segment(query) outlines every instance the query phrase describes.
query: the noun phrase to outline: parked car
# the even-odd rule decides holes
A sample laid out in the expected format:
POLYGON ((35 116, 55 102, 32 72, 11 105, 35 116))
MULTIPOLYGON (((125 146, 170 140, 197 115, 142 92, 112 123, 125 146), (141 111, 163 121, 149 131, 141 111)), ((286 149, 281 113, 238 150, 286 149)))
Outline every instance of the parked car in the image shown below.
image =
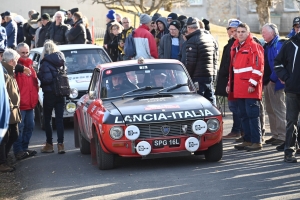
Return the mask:
POLYGON ((141 61, 134 60, 103 64, 95 68, 87 94, 81 97, 77 104, 77 108, 74 115, 74 134, 75 146, 80 148, 81 154, 90 154, 100 170, 113 168, 115 156, 130 157, 139 157, 143 159, 204 154, 207 161, 219 161, 223 156, 222 137, 223 127, 221 112, 205 98, 197 94, 196 89, 182 63, 178 61, 169 59, 146 59, 141 61))
MULTIPOLYGON (((71 87, 71 93, 69 97, 66 97, 66 104, 64 112, 64 118, 73 119, 74 112, 76 108, 76 103, 79 98, 85 94, 86 94, 94 68, 99 64, 108 63, 112 61, 106 52, 102 47, 94 45, 80 44, 73 44, 71 45, 58 45, 59 49, 64 53, 66 60, 66 64, 70 87, 71 87)), ((43 49, 42 47, 32 49, 29 56, 33 61, 33 66, 37 73, 40 66, 41 56, 43 49)), ((43 112, 43 93, 41 88, 39 91, 39 102, 35 109, 36 116, 39 120, 41 128, 44 129, 43 112)), ((54 125, 53 121, 55 120, 55 113, 53 110, 52 117, 52 124, 54 125)))

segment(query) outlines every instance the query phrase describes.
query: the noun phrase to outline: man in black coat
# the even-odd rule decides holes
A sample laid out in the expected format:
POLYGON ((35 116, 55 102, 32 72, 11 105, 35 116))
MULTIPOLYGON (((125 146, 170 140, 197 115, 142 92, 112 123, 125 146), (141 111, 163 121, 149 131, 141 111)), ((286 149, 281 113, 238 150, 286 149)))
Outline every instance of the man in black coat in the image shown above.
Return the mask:
POLYGON ((39 33, 39 37, 37 45, 37 47, 43 47, 46 39, 48 38, 48 30, 52 22, 50 20, 50 15, 48 13, 44 13, 41 17, 42 27, 39 33))
POLYGON ((188 35, 186 36, 187 40, 186 45, 186 68, 189 73, 190 77, 192 78, 193 82, 198 82, 199 86, 198 94, 200 94, 213 103, 216 104, 214 94, 214 88, 213 84, 216 73, 217 66, 218 60, 218 45, 216 41, 213 37, 208 31, 204 30, 200 30, 198 19, 196 18, 189 17, 187 21, 187 29, 188 35))
POLYGON ((86 44, 87 38, 86 33, 86 29, 83 23, 82 16, 83 15, 79 12, 75 12, 73 15, 73 19, 74 23, 73 27, 66 33, 67 39, 70 45, 71 44, 86 44))

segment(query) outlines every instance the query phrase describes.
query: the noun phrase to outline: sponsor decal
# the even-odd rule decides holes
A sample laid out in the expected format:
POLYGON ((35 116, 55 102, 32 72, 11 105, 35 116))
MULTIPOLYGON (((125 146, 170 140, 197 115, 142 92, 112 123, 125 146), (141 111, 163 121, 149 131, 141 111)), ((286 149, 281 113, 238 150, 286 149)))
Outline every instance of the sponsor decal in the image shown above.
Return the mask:
MULTIPOLYGON (((125 115, 124 120, 127 122, 144 122, 163 121, 171 120, 184 119, 189 119, 198 117, 209 116, 213 116, 213 113, 206 109, 202 110, 194 111, 196 110, 188 111, 179 111, 167 113, 163 113, 145 114, 139 114, 129 115, 125 115)), ((124 123, 121 116, 117 116, 115 118, 115 122, 113 123, 124 123)), ((203 127, 198 127, 201 128, 203 127)))
POLYGON ((158 110, 167 109, 180 108, 180 106, 178 105, 148 105, 150 106, 146 106, 145 109, 146 110, 158 110))
POLYGON ((166 101, 166 99, 164 98, 153 98, 149 99, 142 99, 138 101, 141 101, 154 102, 166 101))
POLYGON ((77 83, 88 82, 90 82, 90 79, 83 79, 79 80, 76 80, 77 83))

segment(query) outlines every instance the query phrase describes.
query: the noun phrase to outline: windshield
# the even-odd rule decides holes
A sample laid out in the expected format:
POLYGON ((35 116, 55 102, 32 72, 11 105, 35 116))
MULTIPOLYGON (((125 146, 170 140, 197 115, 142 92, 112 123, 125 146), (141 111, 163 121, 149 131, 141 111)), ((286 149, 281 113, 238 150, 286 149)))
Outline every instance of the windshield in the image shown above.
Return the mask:
POLYGON ((67 72, 68 74, 81 73, 88 72, 92 73, 95 67, 99 64, 101 64, 111 62, 107 55, 105 54, 104 50, 99 48, 100 49, 85 49, 73 50, 69 50, 61 51, 64 53, 66 60, 67 72))
POLYGON ((120 96, 124 97, 130 95, 150 94, 181 93, 193 92, 194 89, 183 68, 180 64, 169 64, 168 63, 164 64, 138 65, 112 69, 108 69, 103 72, 101 87, 101 98, 111 98, 120 96), (170 90, 162 90, 165 88, 173 88, 170 90))

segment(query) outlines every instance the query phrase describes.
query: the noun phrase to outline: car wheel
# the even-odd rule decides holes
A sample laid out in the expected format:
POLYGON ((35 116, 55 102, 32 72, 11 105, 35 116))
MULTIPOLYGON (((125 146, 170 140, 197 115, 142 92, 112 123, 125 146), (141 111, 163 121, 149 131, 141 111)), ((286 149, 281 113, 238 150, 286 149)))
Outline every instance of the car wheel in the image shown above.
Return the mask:
POLYGON ((205 154, 205 159, 210 162, 216 162, 220 160, 221 160, 221 159, 223 155, 223 150, 222 139, 220 142, 208 148, 208 150, 206 150, 204 154, 205 154))
POLYGON ((36 111, 37 117, 39 121, 40 125, 40 126, 42 130, 45 130, 45 128, 44 124, 45 126, 44 121, 43 110, 41 106, 39 105, 36 106, 37 112, 36 111))
POLYGON ((109 154, 103 151, 102 147, 97 136, 95 134, 95 141, 96 151, 97 165, 100 170, 105 170, 114 168, 114 156, 113 154, 109 154))
POLYGON ((76 127, 78 132, 79 142, 80 152, 83 154, 90 154, 91 152, 90 147, 90 143, 83 137, 81 132, 80 129, 79 125, 76 125, 76 127))

